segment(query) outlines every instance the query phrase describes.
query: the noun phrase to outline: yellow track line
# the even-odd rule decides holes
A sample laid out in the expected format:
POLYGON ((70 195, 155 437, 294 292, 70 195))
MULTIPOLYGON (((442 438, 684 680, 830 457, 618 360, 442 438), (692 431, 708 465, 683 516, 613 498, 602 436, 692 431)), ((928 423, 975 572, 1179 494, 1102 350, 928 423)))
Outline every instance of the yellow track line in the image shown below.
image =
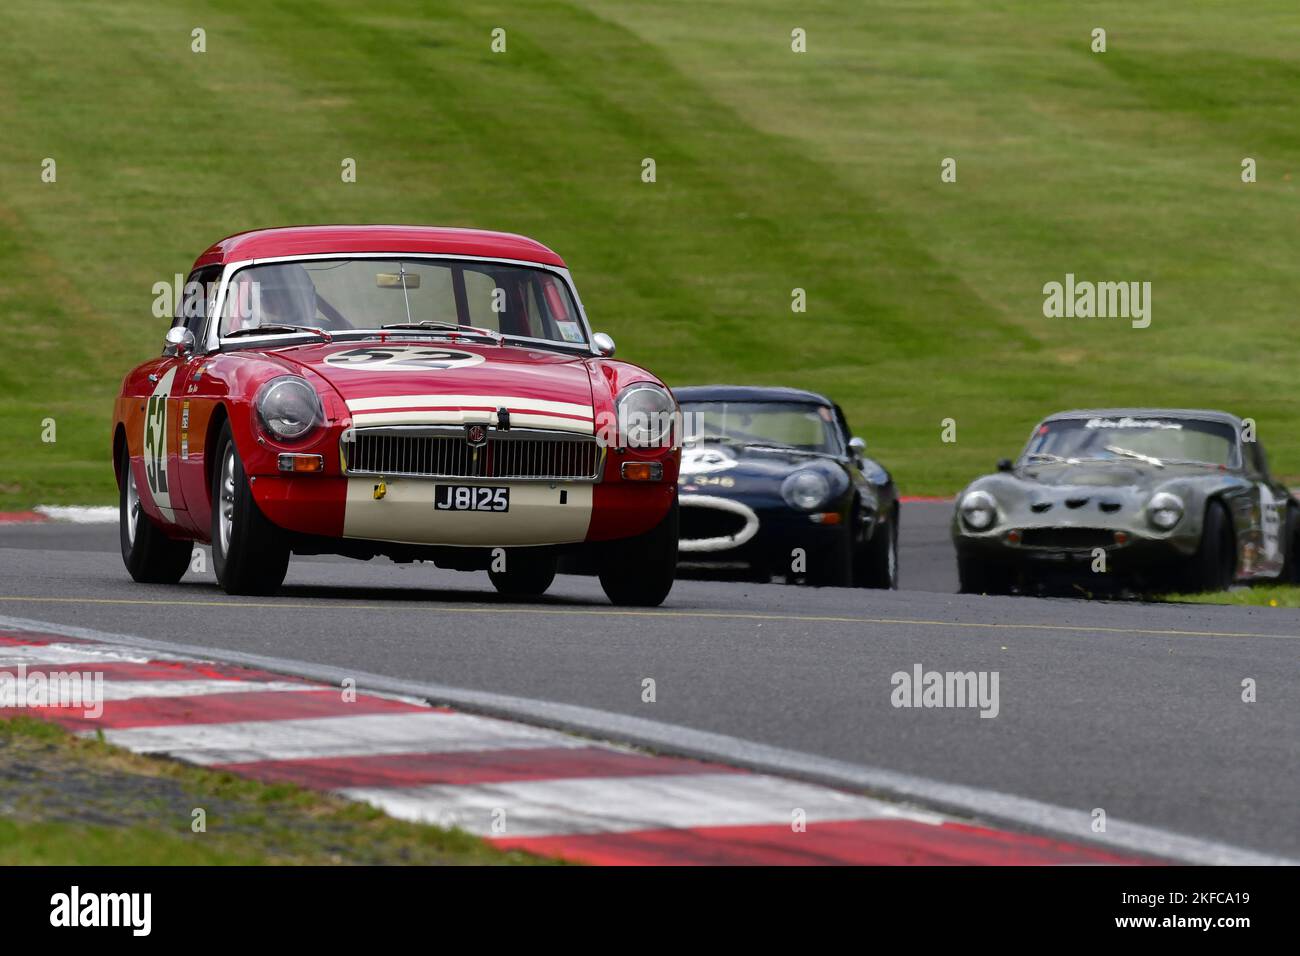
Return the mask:
POLYGON ((0 596, 1 602, 61 604, 198 607, 297 610, 411 611, 456 614, 499 614, 558 616, 597 616, 740 620, 760 621, 968 628, 998 630, 1046 631, 1194 637, 1296 639, 1299 635, 1242 632, 1024 623, 950 621, 938 620, 697 611, 552 608, 492 607, 413 606, 397 604, 300 603, 290 602, 215 600, 69 598, 38 596, 0 596))

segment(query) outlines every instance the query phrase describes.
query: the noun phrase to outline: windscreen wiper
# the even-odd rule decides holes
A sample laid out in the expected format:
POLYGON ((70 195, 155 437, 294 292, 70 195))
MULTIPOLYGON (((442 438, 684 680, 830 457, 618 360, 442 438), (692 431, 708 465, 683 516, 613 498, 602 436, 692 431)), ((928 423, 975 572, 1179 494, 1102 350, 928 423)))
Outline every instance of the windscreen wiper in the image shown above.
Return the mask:
POLYGON ((710 443, 714 443, 738 446, 746 444, 740 440, 730 436, 716 435, 696 435, 688 437, 684 441, 684 445, 692 445, 710 443))
POLYGON ((1162 468, 1164 467, 1164 463, 1161 459, 1115 445, 1107 445, 1104 449, 1114 454, 1140 461, 1162 468))
POLYGON ((501 333, 484 328, 429 320, 386 324, 380 327, 385 330, 396 329, 416 329, 429 331, 475 335, 486 338, 499 344, 503 344, 505 337, 501 333))
POLYGON ((310 333, 318 335, 326 342, 332 342, 333 336, 326 330, 314 327, 284 324, 266 324, 258 326, 241 328, 227 333, 223 337, 225 338, 266 334, 297 333, 310 333))
POLYGON ((751 450, 818 457, 835 457, 829 453, 811 449, 801 448, 792 445, 777 443, 747 443, 745 447, 751 450))

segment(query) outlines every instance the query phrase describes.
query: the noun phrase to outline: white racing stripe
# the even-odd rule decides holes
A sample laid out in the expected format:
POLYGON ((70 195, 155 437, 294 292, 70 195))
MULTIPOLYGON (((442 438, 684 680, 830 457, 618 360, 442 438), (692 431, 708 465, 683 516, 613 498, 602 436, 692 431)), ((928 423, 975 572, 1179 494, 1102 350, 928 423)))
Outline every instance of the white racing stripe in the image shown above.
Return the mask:
POLYGON ((939 825, 945 817, 910 811, 874 800, 814 785, 762 775, 723 773, 542 780, 471 786, 438 785, 412 788, 348 788, 339 791, 342 795, 370 803, 398 818, 461 828, 478 835, 519 837, 602 832, 623 832, 650 829, 758 825, 791 826, 796 809, 805 812, 807 823, 889 817, 939 825), (505 833, 493 832, 493 821, 504 811, 505 833))
POLYGON ((417 408, 422 406, 457 409, 473 409, 490 408, 493 415, 499 407, 505 407, 513 413, 516 408, 537 412, 581 416, 591 420, 594 414, 593 405, 551 401, 512 396, 417 394, 386 396, 347 400, 348 409, 355 412, 385 409, 417 408))
MULTIPOLYGON (((353 414, 353 425, 358 428, 413 424, 458 425, 477 422, 486 424, 494 422, 494 417, 485 412, 445 410, 441 411, 404 411, 357 413, 353 414)), ((511 424, 515 427, 529 427, 572 432, 587 435, 593 434, 593 425, 590 419, 583 420, 540 414, 521 413, 511 414, 511 424)))
POLYGON ((511 412, 511 424, 516 427, 531 427, 592 434, 594 426, 594 406, 585 404, 541 400, 516 396, 414 394, 386 396, 349 400, 347 404, 355 427, 370 427, 410 424, 462 424, 478 422, 487 423, 495 422, 497 408, 505 407, 511 412))
POLYGON ((140 753, 166 753, 172 757, 202 765, 226 763, 403 753, 431 753, 545 747, 582 747, 587 743, 571 736, 493 719, 455 713, 431 712, 242 722, 135 728, 103 731, 106 741, 140 753))

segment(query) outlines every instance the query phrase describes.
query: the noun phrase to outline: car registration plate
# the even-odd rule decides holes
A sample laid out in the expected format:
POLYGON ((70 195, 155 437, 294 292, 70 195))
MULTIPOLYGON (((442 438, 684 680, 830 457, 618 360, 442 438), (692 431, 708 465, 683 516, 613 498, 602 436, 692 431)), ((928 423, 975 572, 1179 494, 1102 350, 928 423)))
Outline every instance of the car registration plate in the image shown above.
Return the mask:
POLYGON ((459 511, 508 512, 510 491, 509 487, 466 485, 438 484, 435 490, 435 509, 440 510, 459 511))

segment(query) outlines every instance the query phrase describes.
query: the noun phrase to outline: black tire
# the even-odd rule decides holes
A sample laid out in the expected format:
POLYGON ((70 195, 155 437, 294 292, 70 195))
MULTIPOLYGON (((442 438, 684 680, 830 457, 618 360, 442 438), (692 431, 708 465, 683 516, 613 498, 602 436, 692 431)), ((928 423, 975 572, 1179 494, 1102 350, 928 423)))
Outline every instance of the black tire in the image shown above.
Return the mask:
POLYGON ((167 536, 142 509, 127 449, 124 444, 119 463, 121 478, 119 484, 119 534, 122 557, 127 570, 137 583, 177 584, 189 568, 193 547, 192 541, 173 539, 167 536))
POLYGON ((657 527, 642 535, 605 544, 602 549, 599 577, 602 587, 610 601, 615 605, 652 607, 662 604, 674 584, 679 534, 679 512, 675 497, 670 511, 657 527))
POLYGON ((1016 581, 1016 576, 1013 566, 989 557, 958 553, 959 592, 965 594, 1005 595, 1010 593, 1016 581))
POLYGON ((1297 507, 1289 505, 1286 512, 1286 525, 1283 539, 1286 550, 1283 569, 1279 578, 1279 583, 1300 584, 1300 518, 1297 514, 1297 507))
POLYGON ((808 555, 809 568, 804 577, 805 584, 816 587, 853 587, 854 550, 848 535, 846 534, 837 539, 829 548, 808 555))
POLYGON ((1189 562, 1187 581, 1192 590, 1205 592, 1226 590, 1234 583, 1236 568, 1236 544, 1231 519, 1224 505, 1216 500, 1211 500, 1207 506, 1202 529, 1201 541, 1197 552, 1189 562))
POLYGON ((489 570, 490 580, 498 592, 504 595, 518 597, 535 597, 544 594, 551 585, 557 572, 558 560, 554 552, 540 549, 525 548, 508 550, 505 555, 505 571, 489 570))
POLYGON ((875 528, 872 537, 860 546, 854 562, 854 584, 858 587, 893 590, 898 589, 898 554, 897 550, 899 529, 898 513, 896 508, 887 521, 875 528))
POLYGON ((267 595, 278 591, 285 577, 290 556, 290 550, 282 532, 262 514, 255 502, 227 421, 218 437, 213 469, 211 538, 213 565, 217 581, 227 593, 235 595, 267 595), (229 520, 225 523, 225 510, 230 509, 229 520))

